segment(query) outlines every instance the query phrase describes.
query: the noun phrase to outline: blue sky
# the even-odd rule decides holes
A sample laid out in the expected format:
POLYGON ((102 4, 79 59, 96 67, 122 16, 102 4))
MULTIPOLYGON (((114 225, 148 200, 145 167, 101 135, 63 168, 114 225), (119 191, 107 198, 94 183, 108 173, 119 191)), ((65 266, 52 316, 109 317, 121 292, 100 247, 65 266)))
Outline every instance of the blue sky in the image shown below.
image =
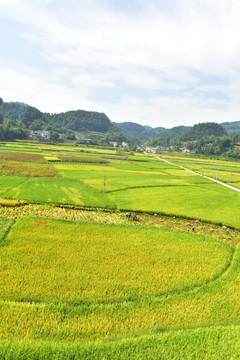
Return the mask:
POLYGON ((1 45, 0 68, 0 96, 5 101, 21 101, 36 107, 42 111, 53 113, 76 109, 92 110, 105 113, 114 122, 132 121, 145 125, 171 127, 181 125, 191 125, 201 122, 213 121, 219 122, 240 120, 240 21, 240 2, 236 0, 62 0, 0 0, 0 37, 1 45))

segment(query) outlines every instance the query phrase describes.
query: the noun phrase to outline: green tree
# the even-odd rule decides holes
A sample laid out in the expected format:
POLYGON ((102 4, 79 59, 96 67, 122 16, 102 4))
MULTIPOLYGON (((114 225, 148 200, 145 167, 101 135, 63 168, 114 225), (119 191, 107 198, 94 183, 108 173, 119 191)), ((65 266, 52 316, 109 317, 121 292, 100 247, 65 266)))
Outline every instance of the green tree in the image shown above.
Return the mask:
POLYGON ((59 134, 55 131, 51 131, 50 136, 50 140, 55 142, 56 141, 60 140, 59 139, 59 134))
POLYGON ((66 134, 67 139, 71 140, 75 140, 76 139, 74 131, 73 131, 70 129, 69 129, 66 134))

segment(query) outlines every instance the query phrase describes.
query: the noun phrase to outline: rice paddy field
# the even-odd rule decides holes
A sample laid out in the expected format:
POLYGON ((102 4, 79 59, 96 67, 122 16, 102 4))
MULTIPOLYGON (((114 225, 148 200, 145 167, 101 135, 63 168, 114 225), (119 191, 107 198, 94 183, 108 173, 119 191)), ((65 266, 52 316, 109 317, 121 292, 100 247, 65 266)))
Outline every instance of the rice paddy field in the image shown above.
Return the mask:
POLYGON ((210 159, 205 159, 193 157, 190 155, 179 156, 179 154, 170 153, 166 153, 161 155, 162 158, 179 165, 185 167, 198 173, 202 175, 202 174, 225 183, 231 185, 240 189, 240 166, 239 162, 226 161, 210 159))
MULTIPOLYGON (((7 359, 240 359, 240 286, 240 222, 239 217, 240 193, 147 155, 99 148, 77 147, 69 143, 57 146, 30 142, 0 143, 0 349, 0 358, 7 359), (125 215, 127 211, 137 213, 139 220, 128 219, 125 215)), ((219 174, 228 170, 236 175, 235 187, 238 182, 239 163, 200 159, 193 159, 172 154, 172 162, 191 168, 201 174, 201 166, 209 172, 216 166, 219 174)), ((168 154, 163 154, 164 158, 170 159, 168 154)))
MULTIPOLYGON (((205 221, 220 223, 235 227, 239 226, 238 211, 239 207, 240 193, 226 188, 205 178, 188 172, 174 165, 163 162, 153 156, 142 154, 133 154, 125 151, 124 155, 115 150, 87 148, 81 148, 67 145, 55 147, 50 144, 18 143, 9 145, 11 151, 7 152, 7 145, 0 146, 0 202, 5 200, 18 200, 37 204, 66 205, 101 208, 116 210, 149 212, 154 213, 168 214, 190 218, 195 218, 205 221)), ((218 179, 228 183, 231 175, 231 184, 238 188, 239 163, 212 160, 194 159, 172 154, 170 160, 208 176, 214 176, 210 170, 216 168, 215 177, 218 173, 218 179)))

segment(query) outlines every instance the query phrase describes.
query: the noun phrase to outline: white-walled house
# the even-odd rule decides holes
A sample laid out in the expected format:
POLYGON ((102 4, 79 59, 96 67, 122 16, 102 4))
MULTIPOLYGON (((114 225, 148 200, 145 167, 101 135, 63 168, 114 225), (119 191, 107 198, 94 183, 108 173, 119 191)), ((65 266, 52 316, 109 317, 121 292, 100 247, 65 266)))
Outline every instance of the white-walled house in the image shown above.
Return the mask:
POLYGON ((36 140, 42 140, 40 139, 49 140, 50 138, 50 131, 46 130, 29 130, 29 138, 36 140))

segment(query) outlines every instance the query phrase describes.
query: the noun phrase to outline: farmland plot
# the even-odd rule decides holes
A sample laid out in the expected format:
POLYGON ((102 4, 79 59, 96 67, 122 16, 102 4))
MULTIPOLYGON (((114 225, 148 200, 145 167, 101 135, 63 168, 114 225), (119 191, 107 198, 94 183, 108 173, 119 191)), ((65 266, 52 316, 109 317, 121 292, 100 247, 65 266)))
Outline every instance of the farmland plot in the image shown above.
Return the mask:
POLYGON ((0 252, 1 271, 0 337, 5 340, 0 341, 0 354, 9 354, 9 349, 15 354, 41 354, 47 358, 57 353, 67 359, 77 355, 89 359, 108 357, 114 359, 125 358, 133 355, 137 351, 140 359, 148 358, 153 359, 157 353, 177 359, 180 351, 183 357, 191 359, 194 353, 197 359, 204 353, 210 355, 215 352, 218 360, 223 355, 238 354, 237 337, 239 328, 224 328, 222 324, 233 324, 238 321, 239 311, 239 248, 234 255, 234 248, 216 239, 182 231, 142 226, 138 227, 131 225, 114 225, 66 222, 47 219, 26 218, 18 220, 2 245, 0 252), (108 342, 94 342, 100 339, 108 339, 108 342), (88 340, 88 343, 77 343, 81 340, 88 340), (192 326, 197 326, 195 331, 188 328, 192 326), (200 345, 204 339, 205 349, 200 345), (214 324, 219 326, 203 328, 214 324), (220 344, 221 352, 217 352, 220 344))
MULTIPOLYGON (((142 154, 124 159, 113 150, 93 149, 83 149, 67 146, 39 145, 37 149, 30 143, 25 145, 24 152, 44 155, 46 162, 41 165, 53 168, 56 177, 38 177, 16 174, 0 176, 0 198, 14 199, 13 203, 18 204, 18 199, 43 205, 28 205, 24 207, 0 207, 1 214, 15 219, 16 223, 4 218, 0 218, 0 335, 0 358, 17 359, 23 358, 36 359, 125 359, 138 357, 138 359, 240 359, 239 335, 240 301, 239 283, 240 279, 240 266, 239 231, 220 226, 196 223, 195 233, 191 232, 192 221, 178 219, 177 215, 193 219, 199 219, 240 228, 239 213, 240 195, 200 177, 142 154), (82 212, 65 207, 51 208, 47 203, 64 204, 169 214, 160 223, 160 217, 142 213, 139 223, 129 222, 122 213, 82 212), (60 161, 58 155, 98 159, 104 158, 111 162, 106 164, 66 163, 54 163, 54 159, 60 161), (70 219, 75 221, 50 220, 50 218, 70 219), (22 214, 33 218, 21 218, 22 214)), ((186 167, 206 168, 209 173, 219 164, 218 176, 228 175, 232 172, 232 181, 238 181, 238 164, 211 162, 202 165, 205 160, 201 159, 194 165, 190 158, 186 167)), ((7 160, 19 169, 14 151, 21 152, 21 143, 8 146, 13 156, 7 160)), ((28 168, 38 171, 36 158, 28 168)), ((0 151, 7 152, 7 144, 0 151)))
POLYGON ((225 161, 206 159, 197 159, 190 156, 180 156, 176 154, 165 154, 160 156, 165 159, 178 165, 185 167, 198 173, 210 177, 239 188, 240 176, 240 164, 237 162, 229 161, 225 161))
POLYGON ((106 207, 113 208, 114 204, 103 194, 95 191, 78 180, 63 178, 24 178, 24 181, 18 185, 4 192, 4 197, 8 199, 24 199, 29 202, 36 203, 50 203, 80 205, 99 207, 106 207))
POLYGON ((232 252, 230 245, 199 235, 194 235, 180 231, 171 231, 163 229, 140 227, 109 225, 67 223, 58 221, 30 219, 25 218, 19 221, 13 228, 7 240, 7 245, 1 251, 0 259, 2 266, 0 270, 1 299, 14 300, 81 303, 88 302, 105 302, 115 300, 127 300, 158 295, 196 286, 215 278, 226 266, 229 262, 232 252))
POLYGON ((240 194, 216 184, 207 184, 209 185, 189 186, 164 187, 140 189, 130 189, 112 193, 108 195, 116 204, 117 202, 119 208, 132 210, 147 211, 151 212, 155 211, 161 213, 200 219, 211 222, 221 223, 239 228, 240 226, 239 214, 240 202, 240 194))

